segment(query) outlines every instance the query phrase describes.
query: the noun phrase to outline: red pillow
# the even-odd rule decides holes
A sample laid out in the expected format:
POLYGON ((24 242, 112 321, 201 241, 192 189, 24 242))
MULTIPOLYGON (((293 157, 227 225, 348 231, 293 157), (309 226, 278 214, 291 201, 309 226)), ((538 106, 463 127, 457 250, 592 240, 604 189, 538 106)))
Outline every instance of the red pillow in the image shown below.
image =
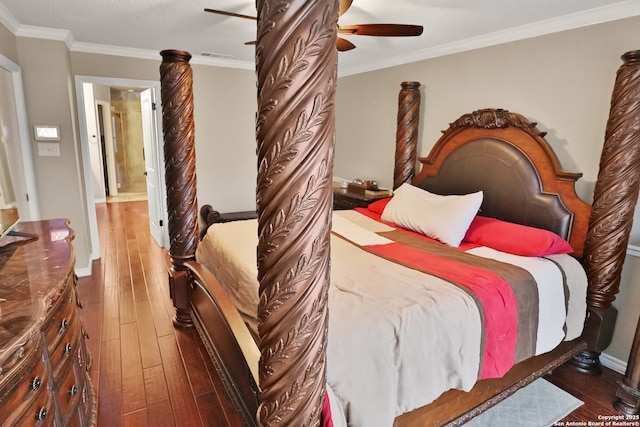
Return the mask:
POLYGON ((389 198, 384 198, 371 203, 367 206, 368 209, 373 212, 381 215, 387 205, 391 199, 391 197, 387 197, 389 198))
POLYGON ((574 251, 568 242, 553 232, 528 226, 521 225, 481 216, 476 216, 472 222, 463 241, 493 248, 500 251, 517 255, 537 257, 556 254, 566 254, 574 251))

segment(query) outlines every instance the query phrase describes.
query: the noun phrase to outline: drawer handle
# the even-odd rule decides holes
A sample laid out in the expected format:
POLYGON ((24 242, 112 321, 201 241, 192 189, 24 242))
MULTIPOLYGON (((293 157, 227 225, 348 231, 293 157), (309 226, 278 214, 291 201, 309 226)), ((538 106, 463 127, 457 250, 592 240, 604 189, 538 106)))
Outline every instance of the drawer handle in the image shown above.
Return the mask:
POLYGON ((76 302, 77 306, 81 309, 83 309, 83 307, 82 303, 78 300, 76 302))
POLYGON ((45 407, 43 407, 37 412, 35 417, 36 421, 41 422, 45 420, 47 413, 47 408, 45 407))
POLYGON ((64 348, 64 354, 68 354, 70 353, 72 349, 72 345, 69 343, 67 343, 64 348))
POLYGON ((41 377, 40 376, 36 376, 31 382, 30 384, 30 388, 34 391, 37 391, 40 387, 42 383, 41 377))
POLYGON ((70 396, 74 397, 77 394, 78 390, 78 389, 77 385, 73 385, 70 390, 69 392, 70 396))
POLYGON ((68 321, 65 317, 61 322, 60 324, 60 328, 58 333, 61 334, 68 328, 68 321))
POLYGON ((90 339, 90 338, 88 334, 85 330, 82 330, 82 336, 86 339, 90 339))

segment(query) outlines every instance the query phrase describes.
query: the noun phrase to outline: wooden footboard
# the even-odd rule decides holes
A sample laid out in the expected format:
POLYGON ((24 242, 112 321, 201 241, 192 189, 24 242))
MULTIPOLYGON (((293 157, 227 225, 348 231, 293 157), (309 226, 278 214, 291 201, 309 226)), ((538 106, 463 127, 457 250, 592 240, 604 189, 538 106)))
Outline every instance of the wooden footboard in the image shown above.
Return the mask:
POLYGON ((213 275, 197 262, 185 264, 192 276, 190 291, 190 315, 205 345, 224 384, 225 388, 245 426, 257 426, 256 417, 259 396, 257 382, 258 363, 260 355, 258 348, 249 331, 228 295, 213 275))

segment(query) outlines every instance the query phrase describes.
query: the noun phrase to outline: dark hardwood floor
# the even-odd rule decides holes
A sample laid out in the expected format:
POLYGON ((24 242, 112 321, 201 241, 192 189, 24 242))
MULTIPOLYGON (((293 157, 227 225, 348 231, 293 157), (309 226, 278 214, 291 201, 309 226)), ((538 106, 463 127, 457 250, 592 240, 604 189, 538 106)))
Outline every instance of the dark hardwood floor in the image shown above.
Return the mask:
POLYGON ((92 276, 80 278, 78 285, 85 327, 90 337, 88 344, 92 359, 91 375, 98 398, 98 427, 132 426, 139 427, 174 426, 186 427, 205 426, 241 426, 234 418, 232 405, 221 394, 223 390, 206 350, 194 329, 175 329, 171 321, 174 312, 168 291, 166 251, 160 248, 150 236, 146 200, 135 202, 96 204, 101 248, 101 260, 94 261, 92 276))
MULTIPOLYGON (((137 427, 177 426, 182 427, 200 426, 231 427, 241 426, 234 416, 234 409, 224 394, 224 390, 202 343, 194 329, 175 329, 171 321, 174 312, 168 291, 166 251, 160 248, 150 236, 146 201, 96 204, 101 248, 101 259, 94 261, 92 276, 79 278, 78 287, 83 309, 81 313, 90 338, 88 342, 92 358, 91 374, 98 401, 98 427, 132 426, 137 427)), ((545 378, 586 402, 563 421, 598 421, 598 415, 614 415, 612 404, 620 375, 608 369, 600 376, 580 375, 569 366, 562 366, 545 378)))

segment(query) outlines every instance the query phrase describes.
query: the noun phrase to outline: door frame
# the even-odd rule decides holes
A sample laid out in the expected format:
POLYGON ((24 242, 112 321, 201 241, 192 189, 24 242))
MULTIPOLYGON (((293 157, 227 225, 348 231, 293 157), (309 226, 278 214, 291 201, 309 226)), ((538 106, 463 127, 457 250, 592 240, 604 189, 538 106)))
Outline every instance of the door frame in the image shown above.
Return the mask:
POLYGON ((30 134, 27 117, 22 75, 20 66, 0 53, 0 67, 11 74, 19 138, 18 151, 15 155, 12 163, 20 165, 22 167, 12 168, 11 172, 14 188, 16 195, 16 202, 21 220, 31 221, 40 219, 37 189, 35 179, 35 173, 33 165, 30 134))
POLYGON ((102 125, 101 127, 98 121, 98 128, 99 138, 101 131, 104 135, 104 149, 106 152, 107 158, 103 160, 103 168, 105 169, 108 176, 108 186, 105 182, 105 191, 108 191, 110 196, 114 196, 118 195, 117 182, 115 168, 113 144, 113 135, 111 114, 110 107, 110 103, 102 100, 96 100, 96 115, 100 121, 100 106, 102 111, 102 125))
MULTIPOLYGON (((89 139, 87 127, 84 100, 84 83, 97 84, 107 86, 121 86, 144 89, 151 88, 155 90, 158 98, 161 90, 160 81, 140 80, 116 78, 89 76, 75 75, 75 82, 78 120, 80 136, 85 194, 90 235, 91 259, 100 259, 100 248, 97 221, 92 182, 92 175, 89 150, 89 139)), ((162 134, 162 117, 161 108, 156 108, 158 133, 159 155, 158 161, 159 181, 156 187, 163 193, 158 196, 162 203, 162 219, 164 224, 168 223, 168 216, 166 202, 166 192, 163 143, 162 134)), ((169 241, 167 230, 161 245, 166 248, 169 241)))

